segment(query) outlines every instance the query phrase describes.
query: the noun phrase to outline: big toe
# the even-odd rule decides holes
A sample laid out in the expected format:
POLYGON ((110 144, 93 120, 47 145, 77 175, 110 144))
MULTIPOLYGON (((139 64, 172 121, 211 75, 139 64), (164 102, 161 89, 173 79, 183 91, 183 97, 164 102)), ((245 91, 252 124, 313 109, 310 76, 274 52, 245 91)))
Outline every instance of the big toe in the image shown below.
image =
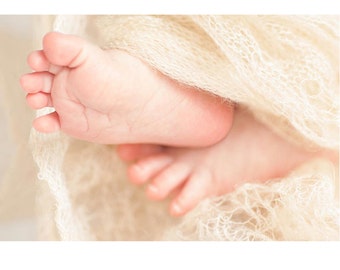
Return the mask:
POLYGON ((72 68, 77 67, 84 63, 90 54, 89 50, 93 50, 93 46, 91 44, 79 37, 71 35, 68 35, 56 32, 51 32, 46 34, 43 40, 43 50, 47 58, 53 65, 62 66, 66 66, 72 68))
POLYGON ((140 160, 128 168, 128 174, 129 178, 133 183, 138 184, 143 184, 145 183, 167 167, 169 165, 173 162, 173 157, 169 155, 164 154, 160 153, 162 154, 153 155, 140 160))

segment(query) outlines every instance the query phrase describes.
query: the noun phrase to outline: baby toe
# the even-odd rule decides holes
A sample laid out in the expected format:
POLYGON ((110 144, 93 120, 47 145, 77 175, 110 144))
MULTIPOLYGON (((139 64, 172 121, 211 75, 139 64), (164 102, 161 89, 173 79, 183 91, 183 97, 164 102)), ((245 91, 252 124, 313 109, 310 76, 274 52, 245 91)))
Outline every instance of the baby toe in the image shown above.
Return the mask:
POLYGON ((33 123, 33 127, 38 131, 44 133, 51 133, 56 132, 60 130, 60 123, 58 114, 55 112, 53 112, 53 113, 45 115, 35 119, 33 123))
POLYGON ((39 109, 46 107, 51 107, 52 105, 51 95, 46 93, 40 92, 37 93, 31 94, 27 94, 26 99, 27 103, 31 108, 36 110, 39 109))
POLYGON ((30 54, 29 55, 27 59, 28 65, 35 71, 41 72, 44 71, 48 71, 50 66, 50 64, 42 50, 37 50, 39 51, 34 51, 30 54))
POLYGON ((157 175, 147 189, 147 194, 149 198, 156 200, 160 200, 165 198, 186 180, 190 174, 192 168, 188 164, 180 162, 175 162, 166 168, 157 175))
POLYGON ((51 74, 47 72, 33 72, 35 73, 26 74, 21 77, 20 82, 22 88, 28 93, 33 93, 42 92, 49 93, 51 92, 52 84, 54 76, 51 74))
POLYGON ((211 195, 210 193, 211 189, 211 185, 213 184, 211 176, 208 171, 200 171, 202 172, 197 172, 191 176, 186 183, 182 190, 179 194, 172 202, 170 206, 170 211, 171 215, 176 216, 180 216, 185 214, 197 206, 199 202, 211 195))
POLYGON ((50 32, 44 36, 43 41, 44 54, 50 63, 56 66, 66 66, 70 68, 75 68, 83 64, 92 52, 94 47, 92 45, 81 38, 73 35, 69 35, 61 33, 55 32, 50 32))
POLYGON ((150 156, 140 160, 134 164, 129 167, 128 171, 128 175, 131 181, 132 182, 136 184, 142 184, 146 182, 152 178, 162 170, 167 167, 167 166, 173 162, 173 160, 172 156, 163 154, 160 154, 156 155, 150 156))

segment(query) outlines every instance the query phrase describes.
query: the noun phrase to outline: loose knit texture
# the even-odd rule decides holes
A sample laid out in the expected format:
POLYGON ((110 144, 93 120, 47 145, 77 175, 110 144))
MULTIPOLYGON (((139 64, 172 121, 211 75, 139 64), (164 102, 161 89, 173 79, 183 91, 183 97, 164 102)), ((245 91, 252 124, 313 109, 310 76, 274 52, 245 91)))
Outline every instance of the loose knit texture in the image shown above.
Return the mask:
MULTIPOLYGON (((163 73, 178 81, 238 103, 252 111, 258 119, 292 142, 312 150, 326 148, 339 151, 339 16, 122 16, 74 17, 62 16, 57 18, 58 31, 77 34, 95 42, 104 49, 120 49, 140 58, 163 73)), ((39 178, 47 182, 50 195, 43 188, 40 197, 49 196, 52 203, 41 208, 42 221, 48 226, 55 226, 55 230, 44 234, 45 238, 68 240, 96 239, 102 240, 339 240, 338 166, 334 166, 325 160, 314 160, 281 179, 264 184, 245 184, 232 193, 206 200, 193 211, 181 219, 173 219, 168 215, 167 202, 158 203, 147 201, 143 189, 129 185, 125 172, 125 166, 117 157, 114 146, 82 142, 63 135, 43 135, 32 130, 31 141, 34 158, 39 167, 39 178), (50 222, 51 210, 55 221, 50 222)))

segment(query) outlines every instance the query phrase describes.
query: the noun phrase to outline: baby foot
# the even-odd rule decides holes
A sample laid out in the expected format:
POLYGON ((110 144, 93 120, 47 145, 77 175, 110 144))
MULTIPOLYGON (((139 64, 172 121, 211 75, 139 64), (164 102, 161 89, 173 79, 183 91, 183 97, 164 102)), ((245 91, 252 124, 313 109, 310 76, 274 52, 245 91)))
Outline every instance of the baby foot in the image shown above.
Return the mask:
POLYGON ((113 144, 130 143, 153 143, 183 146, 189 146, 210 145, 222 139, 227 133, 231 126, 233 108, 220 99, 188 86, 182 85, 172 80, 150 67, 140 60, 120 50, 112 50, 106 51, 78 37, 54 32, 46 35, 43 40, 43 50, 35 51, 28 56, 28 64, 35 72, 22 76, 21 81, 22 88, 27 92, 27 104, 34 109, 39 109, 45 107, 54 107, 55 112, 37 119, 33 123, 34 128, 41 132, 49 133, 61 130, 66 133, 76 138, 99 143, 113 144))
POLYGON ((139 185, 147 183, 147 195, 153 200, 161 200, 174 193, 175 197, 170 204, 170 213, 175 216, 183 215, 195 207, 199 202, 205 198, 229 193, 239 186, 246 182, 262 182, 284 176, 303 162, 320 154, 307 152, 292 145, 275 134, 265 126, 255 120, 248 112, 235 112, 234 125, 226 138, 222 141, 212 146, 203 148, 186 148, 164 147, 153 145, 122 145, 117 148, 119 156, 127 162, 137 161, 128 167, 128 176, 132 182, 139 185))

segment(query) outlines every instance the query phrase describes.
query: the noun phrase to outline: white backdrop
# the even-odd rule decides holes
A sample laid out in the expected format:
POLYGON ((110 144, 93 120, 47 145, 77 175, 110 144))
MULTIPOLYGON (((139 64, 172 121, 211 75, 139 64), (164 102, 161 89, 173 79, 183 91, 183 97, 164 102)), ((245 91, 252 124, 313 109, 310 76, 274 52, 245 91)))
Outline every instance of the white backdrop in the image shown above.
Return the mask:
POLYGON ((35 236, 34 199, 35 186, 34 174, 35 166, 32 160, 28 144, 28 139, 33 112, 29 110, 25 103, 25 96, 19 85, 19 79, 22 74, 29 71, 26 62, 26 56, 32 49, 32 44, 34 16, 20 16, 2 15, 0 18, 0 126, 0 234, 0 240, 33 240, 37 237, 35 236))

